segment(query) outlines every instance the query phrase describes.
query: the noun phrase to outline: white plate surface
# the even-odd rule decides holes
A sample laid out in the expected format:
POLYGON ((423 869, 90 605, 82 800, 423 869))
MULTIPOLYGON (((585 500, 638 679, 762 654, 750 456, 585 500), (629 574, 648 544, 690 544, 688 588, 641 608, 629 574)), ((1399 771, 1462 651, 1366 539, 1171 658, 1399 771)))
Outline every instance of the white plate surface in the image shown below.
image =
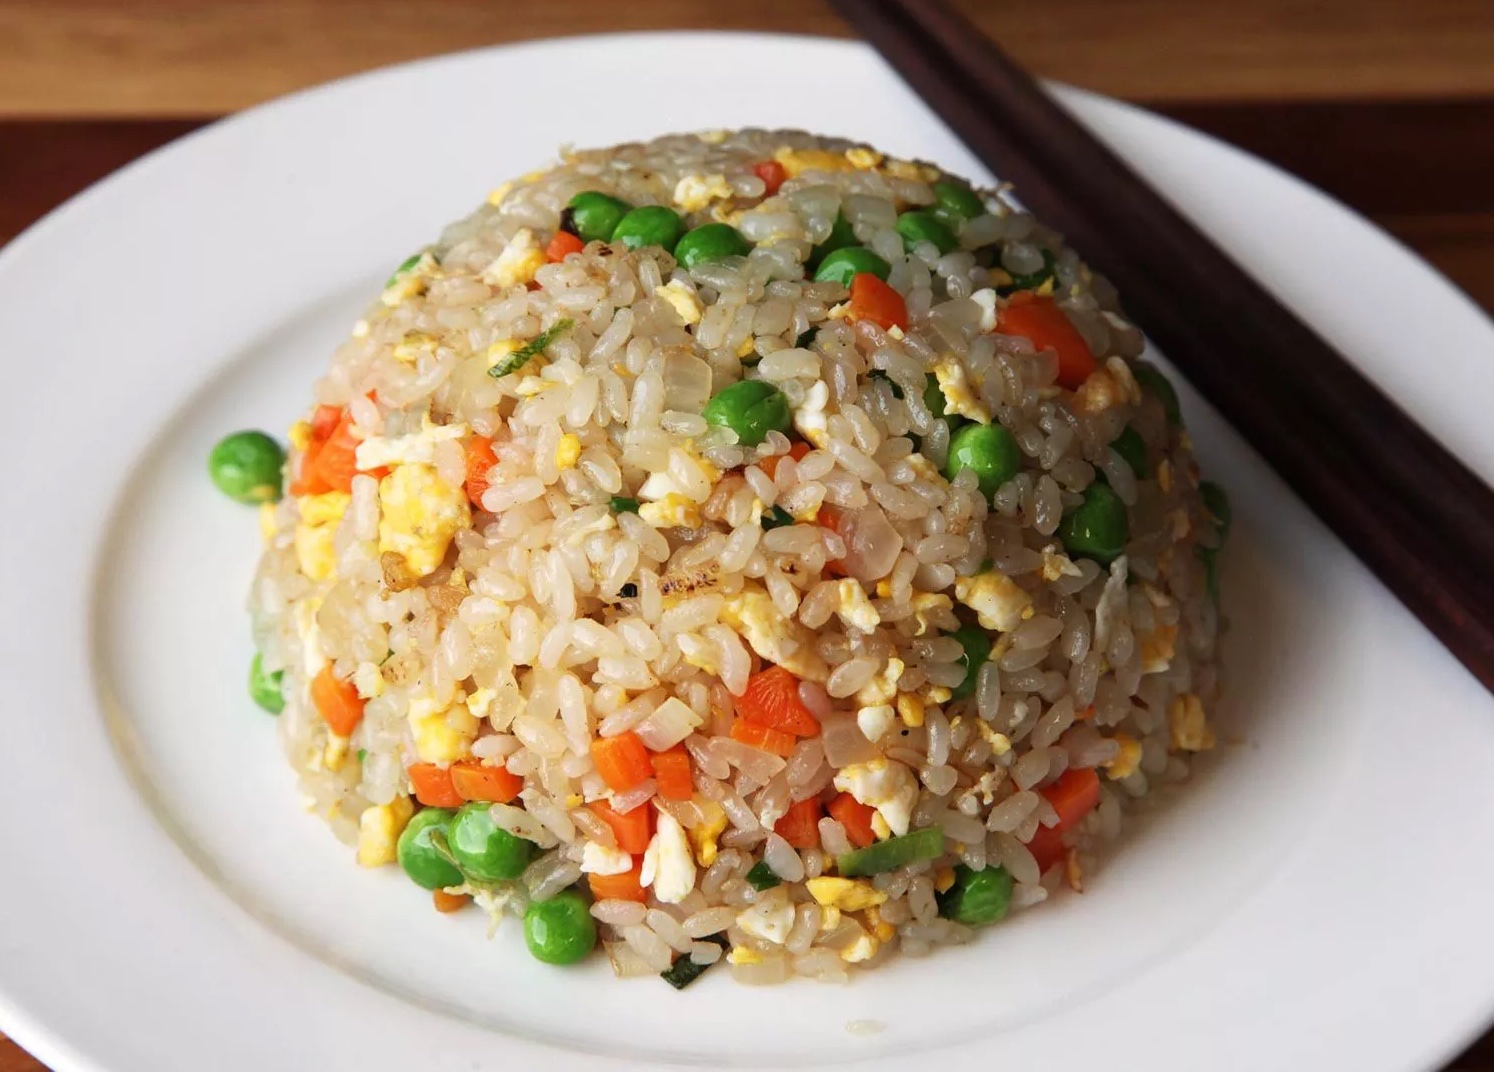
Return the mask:
MULTIPOLYGON (((1494 704, 1193 394, 1183 400, 1206 470, 1230 486, 1239 521, 1226 566, 1229 743, 1175 803, 1141 826, 1083 896, 1069 895, 928 960, 903 959, 846 987, 737 988, 722 971, 680 994, 654 981, 616 982, 601 962, 563 972, 530 961, 513 925, 486 942, 476 914, 443 918, 396 872, 365 873, 298 804, 267 718, 243 694, 249 644, 241 603, 258 545, 254 517, 211 490, 203 462, 217 436, 241 426, 281 430, 299 413, 332 349, 390 267, 505 178, 544 164, 560 143, 603 144, 680 129, 777 124, 857 137, 976 176, 985 172, 866 48, 803 38, 691 34, 582 38, 463 54, 366 75, 255 109, 152 155, 77 198, 0 253, 0 305, 11 438, 0 493, 0 653, 6 694, 0 760, 0 1026, 62 1072, 475 1069, 908 1067, 911 1055, 1033 1068, 1148 1065, 1154 1069, 1432 1068, 1480 1030, 1494 1009, 1493 855, 1482 849, 1494 824, 1494 704), (684 72, 707 79, 706 91, 680 92, 684 72)), ((1494 477, 1494 427, 1479 405, 1494 392, 1494 326, 1426 265, 1345 209, 1261 162, 1149 114, 1066 89, 1064 102, 1484 475, 1494 477)))

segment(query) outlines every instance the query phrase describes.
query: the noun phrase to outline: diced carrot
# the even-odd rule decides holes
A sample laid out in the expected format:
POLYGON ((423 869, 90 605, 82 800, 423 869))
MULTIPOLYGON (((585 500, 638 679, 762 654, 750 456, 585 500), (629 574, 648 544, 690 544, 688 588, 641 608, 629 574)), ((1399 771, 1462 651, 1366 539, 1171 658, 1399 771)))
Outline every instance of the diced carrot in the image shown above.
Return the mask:
POLYGON ((313 442, 325 442, 331 435, 336 428, 342 417, 342 408, 325 404, 319 404, 314 411, 310 424, 313 442))
POLYGON ((799 849, 811 848, 818 845, 819 839, 818 822, 822 815, 822 805, 818 795, 807 799, 794 803, 775 825, 775 832, 792 846, 799 849))
MULTIPOLYGON (((825 503, 820 506, 815 522, 822 527, 842 535, 841 529, 845 521, 845 516, 838 508, 831 504, 825 503)), ((849 576, 849 572, 840 559, 832 559, 826 562, 823 572, 828 575, 843 578, 849 576)))
POLYGON ((471 897, 465 894, 451 894, 440 888, 433 891, 433 901, 436 911, 443 913, 452 913, 460 910, 471 903, 471 897))
POLYGON ((566 231, 561 230, 556 232, 546 248, 545 253, 547 260, 553 263, 562 262, 569 254, 581 252, 584 248, 584 242, 577 236, 566 231))
POLYGON ((738 717, 732 724, 730 735, 733 739, 750 746, 786 758, 792 754, 797 742, 793 736, 746 720, 738 717))
POLYGON ((523 779, 501 766, 488 766, 476 761, 469 761, 454 763, 450 768, 451 780, 455 790, 463 800, 499 803, 507 803, 517 798, 524 785, 523 779))
POLYGON ((1051 867, 1063 860, 1067 851, 1062 838, 1062 831, 1056 827, 1050 828, 1039 825, 1036 832, 1027 844, 1027 848, 1032 854, 1041 872, 1045 872, 1051 867))
POLYGON ((1094 705, 1090 704, 1076 712, 1075 718, 1080 721, 1088 721, 1093 719, 1096 713, 1094 705))
POLYGON ((820 725, 814 716, 802 702, 799 695, 800 680, 789 671, 780 666, 772 666, 750 677, 743 694, 736 702, 736 710, 746 721, 799 737, 811 737, 820 733, 820 725))
POLYGON ((311 695, 317 711, 333 732, 344 737, 350 736, 362 719, 364 712, 364 701, 350 682, 341 681, 334 676, 330 662, 316 675, 311 684, 311 695))
POLYGON ((682 745, 677 745, 665 751, 653 754, 651 761, 660 796, 669 800, 683 801, 691 799, 694 791, 690 757, 682 745))
POLYGON ((353 420, 350 414, 344 413, 333 433, 321 446, 311 463, 312 478, 327 486, 328 490, 347 492, 351 491, 352 479, 357 474, 356 451, 360 440, 355 436, 353 420))
POLYGON ((625 792, 634 788, 652 776, 652 766, 647 749, 638 735, 630 730, 616 736, 592 741, 590 748, 593 761, 605 784, 615 792, 625 792))
MULTIPOLYGON (((760 460, 756 465, 771 479, 776 479, 776 470, 780 461, 786 455, 776 455, 760 460)), ((797 441, 791 445, 787 455, 797 461, 802 460, 813 448, 807 442, 797 441)))
POLYGON ((900 293, 873 273, 858 273, 853 277, 850 289, 850 306, 848 315, 851 320, 868 320, 886 329, 897 327, 906 331, 908 325, 908 316, 905 302, 900 293))
POLYGON ((1073 768, 1066 771, 1055 783, 1040 790, 1059 816, 1059 823, 1050 828, 1040 825, 1027 846, 1043 872, 1062 860, 1067 852, 1063 835, 1081 822, 1098 804, 1100 797, 1100 781, 1097 773, 1092 769, 1073 768))
POLYGON ((653 808, 645 802, 626 813, 618 813, 605 801, 600 800, 588 805, 592 812, 608 824, 612 829, 619 849, 634 854, 640 854, 646 851, 652 836, 652 826, 653 808))
POLYGON ((765 187, 765 197, 772 197, 778 190, 787 177, 787 172, 783 165, 775 160, 770 160, 756 163, 752 169, 754 173, 763 180, 765 187))
POLYGON ((1038 350, 1051 349, 1056 353, 1058 361, 1058 383, 1068 389, 1077 389, 1097 369, 1098 364, 1084 339, 1052 298, 1024 291, 1011 295, 998 315, 997 330, 1004 334, 1028 338, 1038 350))
POLYGON ((468 497, 474 507, 481 509, 481 497, 489 487, 489 473, 498 461, 491 438, 474 434, 468 441, 466 452, 466 475, 465 486, 468 497))
POLYGON ((648 895, 641 883, 641 864, 636 861, 634 867, 628 872, 615 875, 600 875, 593 873, 587 876, 593 900, 629 900, 647 904, 648 895))
POLYGON ((421 804, 432 807, 451 808, 460 807, 466 800, 454 787, 451 769, 433 763, 419 762, 410 765, 406 770, 416 798, 421 804))
POLYGON ((874 809, 859 802, 848 793, 842 792, 831 800, 827 808, 829 815, 841 824, 852 844, 858 847, 864 847, 873 843, 876 837, 872 824, 874 809))
POLYGON ((1086 768, 1070 768, 1052 784, 1040 790, 1059 816, 1059 828, 1068 829, 1078 824, 1098 805, 1100 798, 1100 780, 1095 770, 1086 768))

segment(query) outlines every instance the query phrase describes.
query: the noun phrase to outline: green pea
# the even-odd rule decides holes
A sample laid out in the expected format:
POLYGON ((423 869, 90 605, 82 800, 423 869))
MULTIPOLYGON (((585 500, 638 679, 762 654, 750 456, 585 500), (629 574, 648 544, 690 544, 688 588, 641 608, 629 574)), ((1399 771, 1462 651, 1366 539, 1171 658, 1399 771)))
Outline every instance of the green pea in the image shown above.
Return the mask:
POLYGON ((1137 362, 1133 367, 1133 376, 1143 391, 1154 395, 1161 401, 1169 423, 1175 426, 1182 426, 1181 406, 1176 391, 1166 376, 1154 366, 1145 362, 1137 362))
POLYGON ((968 926, 982 926, 997 922, 1007 914, 1014 882, 1012 875, 1002 867, 995 866, 976 871, 963 864, 955 866, 955 884, 937 897, 940 915, 968 926))
POLYGON ((995 288, 999 295, 1008 296, 1019 291, 1038 289, 1046 282, 1054 277, 1056 266, 1056 259, 1050 251, 1043 249, 1041 253, 1043 266, 1035 272, 1012 275, 1010 282, 999 285, 995 288))
POLYGON ((830 233, 825 240, 813 247, 808 262, 811 267, 818 267, 828 255, 839 249, 855 245, 857 241, 854 230, 843 214, 838 213, 830 233))
POLYGON ((932 184, 938 210, 951 217, 958 218, 974 218, 986 214, 986 208, 981 198, 969 187, 959 183, 950 181, 939 181, 932 184))
POLYGON ((1095 482, 1086 489, 1082 503, 1064 518, 1059 529, 1060 538, 1070 556, 1090 558, 1107 567, 1122 551, 1128 538, 1128 523, 1126 507, 1119 497, 1107 484, 1095 482))
POLYGON ((256 704, 271 714, 278 714, 282 712, 285 702, 282 689, 283 671, 265 672, 260 654, 256 653, 251 662, 248 685, 249 695, 256 704))
POLYGON ((1213 518, 1217 527, 1220 546, 1226 541, 1232 526, 1232 511, 1227 494, 1222 486, 1212 481, 1202 481, 1199 486, 1199 491, 1204 507, 1213 518))
POLYGON ((533 843, 498 826, 491 818, 491 803, 476 801, 465 805, 457 812, 447 835, 448 847, 457 864, 464 874, 480 881, 503 881, 518 878, 533 859, 535 847, 533 843))
POLYGON ((638 513, 640 508, 640 502, 637 498, 622 496, 613 496, 610 500, 610 508, 614 514, 627 513, 638 513))
POLYGON ((611 241, 632 249, 648 246, 657 246, 669 251, 673 250, 683 231, 683 222, 677 213, 665 206, 644 206, 628 211, 617 224, 611 236, 611 241))
POLYGON ((1145 479, 1148 475, 1147 452, 1145 443, 1133 427, 1128 426, 1111 442, 1111 448, 1115 450, 1127 464, 1138 479, 1145 479))
POLYGON ((223 438, 213 448, 208 461, 210 477, 219 490, 239 502, 251 504, 278 501, 282 493, 282 470, 285 460, 285 453, 279 444, 267 434, 257 431, 240 431, 223 438))
POLYGON ((952 435, 944 471, 947 478, 953 480, 962 470, 971 469, 977 474, 981 494, 989 499, 1005 483, 1017 475, 1021 465, 1021 452, 1012 434, 1004 427, 995 423, 987 425, 972 423, 957 430, 952 435))
POLYGON ((524 914, 524 931, 526 944, 530 952, 537 960, 554 965, 569 965, 584 959, 596 945, 597 931, 585 898, 574 890, 566 890, 547 901, 531 903, 524 914))
POLYGON ((865 247, 851 246, 833 251, 821 262, 814 275, 815 282, 834 282, 848 288, 856 274, 871 273, 885 281, 890 273, 891 268, 887 261, 865 247))
POLYGON ((585 242, 611 240, 620 221, 629 213, 631 206, 618 198, 596 191, 586 191, 577 194, 570 200, 562 217, 562 229, 570 230, 585 242))
POLYGON ((770 431, 787 432, 792 425, 792 412, 787 397, 772 384, 759 380, 744 380, 725 388, 712 397, 701 412, 710 425, 728 427, 737 433, 739 444, 749 446, 760 445, 770 431))
POLYGON ((912 210, 901 214, 897 219, 896 228, 899 234, 903 237, 905 246, 910 249, 920 242, 927 241, 935 245, 941 255, 952 252, 959 244, 954 232, 932 212, 924 210, 912 210))
POLYGON ((429 890, 461 885, 465 880, 462 873, 433 841, 433 835, 446 839, 456 813, 450 809, 438 808, 425 808, 416 814, 405 827, 397 842, 397 858, 403 870, 417 885, 429 890))
POLYGON ((674 252, 679 263, 688 270, 699 264, 717 262, 732 256, 746 256, 751 250, 751 245, 737 229, 728 224, 716 222, 702 225, 692 229, 679 239, 674 252))
POLYGON ((965 699, 974 694, 980 667, 988 660, 992 646, 990 638, 986 632, 976 626, 967 626, 945 635, 958 641, 965 650, 961 660, 966 669, 965 677, 952 691, 952 699, 959 700, 965 699))

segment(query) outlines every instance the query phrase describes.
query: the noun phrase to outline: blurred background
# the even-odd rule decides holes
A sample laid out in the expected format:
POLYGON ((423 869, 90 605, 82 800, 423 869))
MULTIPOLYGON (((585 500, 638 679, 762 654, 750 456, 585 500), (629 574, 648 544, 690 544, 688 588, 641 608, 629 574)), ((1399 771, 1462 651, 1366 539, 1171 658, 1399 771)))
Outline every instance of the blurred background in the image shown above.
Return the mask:
MULTIPOLYGON (((1494 310, 1494 0, 956 0, 983 28, 1037 74, 1141 104, 1226 139, 1303 177, 1375 220, 1446 273, 1487 310, 1494 310)), ((124 163, 212 119, 294 90, 378 66, 454 50, 554 36, 625 30, 730 29, 846 36, 849 30, 828 8, 811 0, 755 0, 740 4, 685 0, 0 0, 0 245, 53 206, 124 163)), ((1456 1072, 1494 1072, 1493 1034, 1449 1066, 1456 1072)), ((0 1072, 38 1072, 42 1067, 0 1037, 0 1072)), ((522 107, 495 85, 492 108, 522 107)))

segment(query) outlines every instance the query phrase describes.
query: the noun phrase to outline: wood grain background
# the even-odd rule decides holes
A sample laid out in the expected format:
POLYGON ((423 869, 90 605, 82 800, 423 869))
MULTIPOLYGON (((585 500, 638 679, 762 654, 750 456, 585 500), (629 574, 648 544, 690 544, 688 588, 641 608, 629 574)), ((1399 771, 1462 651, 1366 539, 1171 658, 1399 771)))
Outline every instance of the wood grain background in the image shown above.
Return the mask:
MULTIPOLYGON (((1274 161, 1365 213, 1445 272, 1487 310, 1494 310, 1494 0, 967 0, 962 5, 1018 58, 1039 74, 1144 104, 1274 161)), ((385 64, 477 46, 570 34, 623 30, 727 29, 846 35, 845 25, 814 0, 759 0, 734 6, 709 0, 273 0, 0 0, 0 244, 55 205, 127 161, 217 116, 302 87, 385 64)), ((1494 1072, 1493 1033, 1448 1066, 1449 1072, 1494 1072)), ((44 1067, 0 1036, 0 1072, 45 1072, 44 1067)))

